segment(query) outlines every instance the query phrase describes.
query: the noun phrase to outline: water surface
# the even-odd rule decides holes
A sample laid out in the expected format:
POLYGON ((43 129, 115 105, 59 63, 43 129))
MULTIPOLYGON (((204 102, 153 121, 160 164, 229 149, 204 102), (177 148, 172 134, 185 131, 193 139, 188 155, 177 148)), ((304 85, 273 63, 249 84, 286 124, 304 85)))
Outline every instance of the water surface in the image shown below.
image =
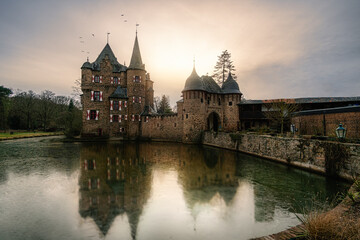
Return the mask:
POLYGON ((63 143, 58 141, 59 137, 50 137, 0 142, 0 239, 243 239, 247 239, 277 232, 300 223, 295 214, 301 215, 304 210, 316 200, 334 199, 336 193, 347 188, 348 184, 250 156, 220 149, 190 145, 167 143, 120 143, 116 142, 102 143, 63 143))

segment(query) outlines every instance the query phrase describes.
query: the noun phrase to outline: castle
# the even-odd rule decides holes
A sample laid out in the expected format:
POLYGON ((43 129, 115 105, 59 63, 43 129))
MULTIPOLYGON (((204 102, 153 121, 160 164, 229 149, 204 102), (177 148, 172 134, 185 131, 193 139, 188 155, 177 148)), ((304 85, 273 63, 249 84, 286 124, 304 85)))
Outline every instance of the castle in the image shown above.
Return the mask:
POLYGON ((210 76, 200 76, 196 73, 195 65, 191 74, 187 79, 182 94, 182 99, 177 102, 177 113, 169 115, 158 115, 153 108, 153 100, 154 96, 153 83, 142 61, 137 35, 136 35, 131 60, 128 67, 118 62, 109 44, 107 44, 94 62, 87 61, 82 65, 81 88, 83 93, 81 99, 83 110, 83 120, 82 137, 93 137, 97 136, 112 137, 117 137, 121 139, 145 139, 166 140, 182 142, 199 142, 203 131, 208 130, 237 131, 239 123, 239 111, 237 106, 240 102, 242 94, 238 85, 230 73, 221 88, 210 76))

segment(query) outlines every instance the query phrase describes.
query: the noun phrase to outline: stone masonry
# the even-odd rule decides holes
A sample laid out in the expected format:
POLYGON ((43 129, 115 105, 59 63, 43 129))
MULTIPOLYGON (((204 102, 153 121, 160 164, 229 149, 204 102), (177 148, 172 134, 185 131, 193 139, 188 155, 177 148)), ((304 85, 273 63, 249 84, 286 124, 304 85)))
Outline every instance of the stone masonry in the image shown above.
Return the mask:
POLYGON ((231 72, 221 88, 210 76, 200 76, 196 73, 195 66, 191 74, 187 79, 182 94, 182 99, 177 102, 178 113, 169 115, 158 115, 153 109, 153 100, 154 94, 153 83, 142 62, 138 40, 136 36, 130 63, 128 67, 119 63, 108 43, 94 62, 85 62, 82 67, 81 88, 83 92, 81 99, 83 107, 83 122, 82 137, 117 137, 121 139, 139 139, 137 138, 184 142, 200 142, 203 132, 207 130, 218 131, 237 131, 239 123, 239 114, 237 104, 240 103, 242 94, 237 83, 232 77, 231 72))

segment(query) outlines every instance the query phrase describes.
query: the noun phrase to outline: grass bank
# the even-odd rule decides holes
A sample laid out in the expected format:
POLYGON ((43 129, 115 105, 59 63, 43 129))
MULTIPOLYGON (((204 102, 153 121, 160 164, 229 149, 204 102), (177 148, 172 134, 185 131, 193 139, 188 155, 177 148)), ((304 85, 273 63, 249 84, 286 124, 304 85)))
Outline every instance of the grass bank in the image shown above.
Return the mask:
POLYGON ((50 136, 63 135, 63 132, 15 132, 9 133, 11 132, 8 132, 4 133, 0 133, 0 141, 3 140, 7 140, 24 138, 41 137, 46 136, 50 136))

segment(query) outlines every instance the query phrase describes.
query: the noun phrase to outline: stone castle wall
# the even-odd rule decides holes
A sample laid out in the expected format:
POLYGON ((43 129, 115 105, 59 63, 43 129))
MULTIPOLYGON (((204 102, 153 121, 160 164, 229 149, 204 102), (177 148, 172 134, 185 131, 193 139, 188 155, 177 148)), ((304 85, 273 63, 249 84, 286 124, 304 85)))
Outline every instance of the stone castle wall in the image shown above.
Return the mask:
POLYGON ((284 138, 251 134, 240 134, 205 132, 203 139, 203 144, 234 150, 258 156, 309 170, 314 171, 331 176, 339 176, 345 179, 352 180, 354 176, 360 176, 360 144, 353 144, 337 142, 322 141, 309 139, 295 138, 284 138))
POLYGON ((148 117, 148 122, 145 117, 142 118, 141 127, 141 137, 147 139, 167 141, 174 141, 181 142, 183 134, 183 122, 180 117, 176 114, 172 115, 168 115, 148 117))

